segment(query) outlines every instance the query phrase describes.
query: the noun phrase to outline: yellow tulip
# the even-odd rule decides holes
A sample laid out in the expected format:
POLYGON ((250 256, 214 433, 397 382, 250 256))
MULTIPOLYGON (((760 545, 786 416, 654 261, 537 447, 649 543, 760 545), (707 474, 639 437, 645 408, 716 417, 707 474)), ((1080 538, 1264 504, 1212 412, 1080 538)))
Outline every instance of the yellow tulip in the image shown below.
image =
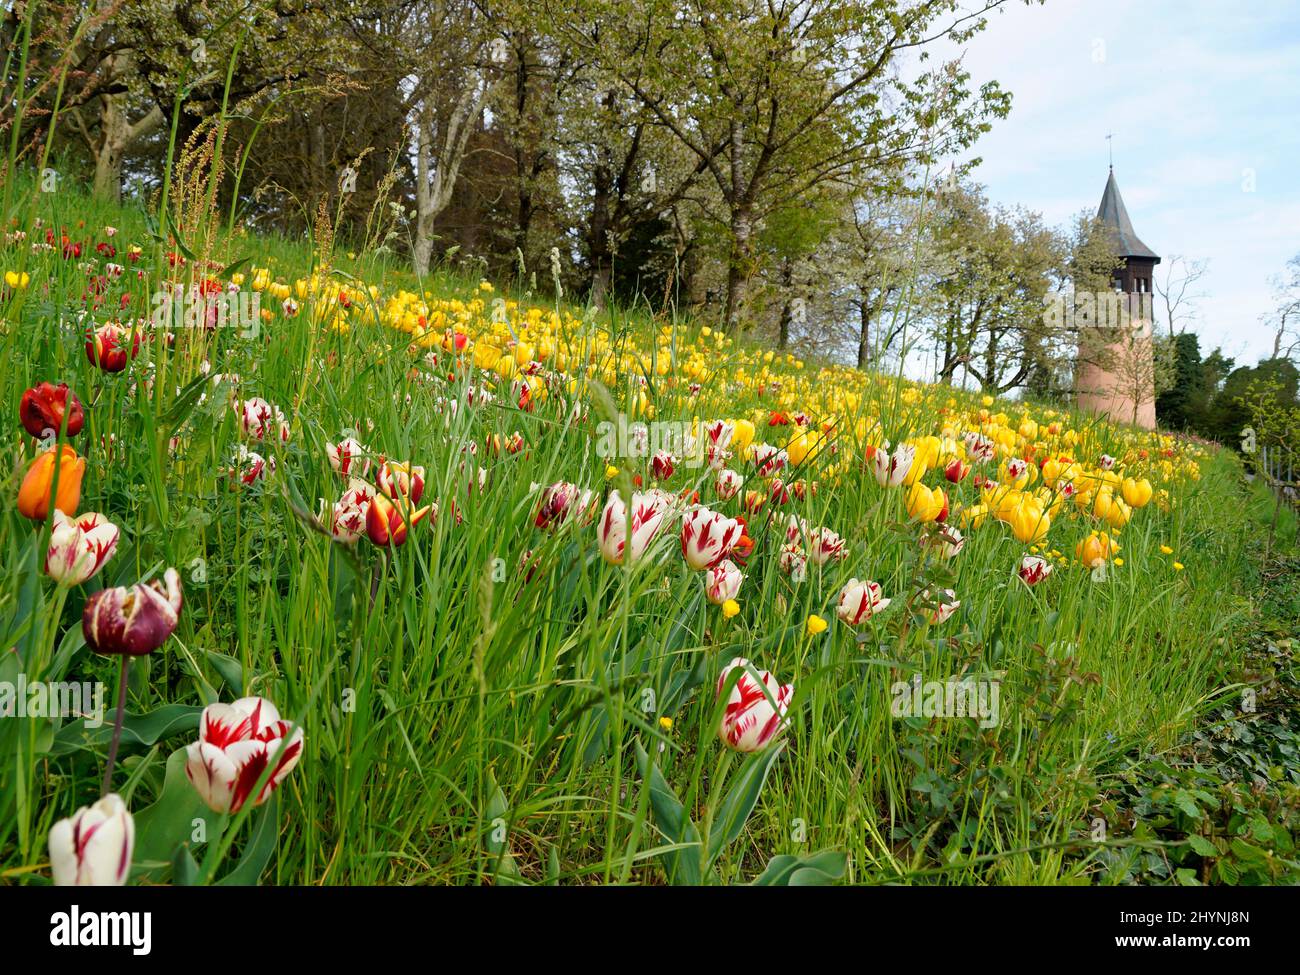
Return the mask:
POLYGON ((1122 485, 1122 493, 1125 500, 1129 505, 1135 508, 1141 508, 1151 501, 1153 494, 1153 488, 1149 480, 1145 478, 1138 479, 1125 478, 1122 485))
POLYGON ((1011 511, 1007 520, 1015 537, 1024 544, 1037 544, 1047 535, 1051 522, 1050 516, 1043 509, 1036 499, 1027 498, 1011 511))
POLYGON ((1079 542, 1076 548, 1076 557, 1084 565, 1090 568, 1095 568, 1106 563, 1116 555, 1120 549, 1119 543, 1111 538, 1104 532, 1100 533, 1094 532, 1079 542))
POLYGON ((732 444, 733 448, 737 453, 741 453, 753 442, 756 432, 754 424, 746 419, 737 419, 732 422, 733 429, 732 444))
POLYGON ((944 513, 948 505, 946 497, 941 488, 929 489, 922 483, 916 482, 906 496, 906 506, 909 514, 913 519, 924 523, 934 521, 944 513))

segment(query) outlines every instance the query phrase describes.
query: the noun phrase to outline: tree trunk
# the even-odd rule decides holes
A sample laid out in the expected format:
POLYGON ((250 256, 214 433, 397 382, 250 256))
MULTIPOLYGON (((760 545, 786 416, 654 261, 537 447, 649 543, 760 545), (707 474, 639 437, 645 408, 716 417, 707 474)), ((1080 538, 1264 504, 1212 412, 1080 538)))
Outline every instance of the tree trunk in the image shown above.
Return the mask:
POLYGON ((135 141, 150 134, 161 126, 164 120, 163 112, 156 105, 144 116, 132 125, 127 119, 127 96, 123 93, 100 95, 99 142, 92 145, 95 157, 95 167, 92 188, 95 198, 115 203, 120 200, 123 161, 126 152, 135 141))
POLYGON ((778 347, 783 350, 788 347, 792 322, 794 314, 794 298, 791 292, 793 284, 793 270, 792 263, 788 258, 782 261, 782 285, 785 293, 779 326, 778 347))
POLYGON ((435 219, 450 203, 469 137, 481 113, 492 84, 485 78, 480 78, 463 91, 450 116, 441 127, 437 125, 432 102, 428 99, 420 106, 418 114, 416 164, 416 203, 417 217, 412 252, 412 261, 416 274, 422 276, 429 272, 433 248, 435 219), (434 145, 434 130, 439 129, 438 146, 434 145))
MULTIPOLYGON (((603 310, 611 279, 611 250, 609 236, 610 211, 613 193, 613 178, 611 153, 607 145, 601 148, 598 161, 592 170, 592 210, 587 232, 588 255, 591 267, 590 300, 597 309, 603 310)), ((609 112, 613 103, 614 94, 610 90, 602 99, 603 107, 609 112)))
POLYGON ((733 211, 731 225, 732 241, 728 267, 727 290, 724 313, 724 323, 726 330, 734 333, 741 331, 741 321, 748 295, 749 273, 752 257, 752 243, 753 228, 751 215, 748 208, 742 207, 733 211))
POLYGON ((859 329, 857 359, 857 369, 862 370, 867 369, 869 363, 871 310, 868 289, 863 287, 859 307, 859 329))

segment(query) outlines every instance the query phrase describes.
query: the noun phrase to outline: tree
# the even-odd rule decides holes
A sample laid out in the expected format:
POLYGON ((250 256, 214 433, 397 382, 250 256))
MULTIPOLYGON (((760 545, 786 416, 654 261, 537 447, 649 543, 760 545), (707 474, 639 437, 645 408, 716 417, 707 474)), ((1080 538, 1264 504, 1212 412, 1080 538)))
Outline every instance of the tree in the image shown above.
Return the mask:
POLYGON ((1205 296, 1199 289, 1199 283, 1208 269, 1208 261, 1190 259, 1182 255, 1171 255, 1162 264, 1163 271, 1154 275, 1154 286, 1161 303, 1168 334, 1172 336, 1181 336, 1197 317, 1196 303, 1205 296))
POLYGON ((985 25, 984 14, 1003 0, 987 0, 968 13, 954 0, 771 0, 647 0, 631 6, 619 0, 592 0, 574 6, 565 26, 599 64, 639 100, 658 125, 670 132, 712 177, 727 237, 725 325, 738 329, 757 265, 756 246, 763 221, 776 211, 794 205, 824 183, 849 182, 859 169, 894 157, 931 158, 967 146, 1008 108, 1008 100, 993 82, 976 94, 967 90, 968 75, 954 62, 909 81, 894 71, 899 55, 943 38, 963 41, 985 25))
POLYGON ((1046 315, 1044 299, 1062 274, 1067 260, 1067 243, 1058 232, 1044 225, 1039 215, 1019 208, 1005 209, 990 206, 980 188, 957 180, 945 185, 939 197, 934 224, 936 271, 929 287, 931 332, 938 351, 937 380, 951 383, 961 367, 987 391, 999 394, 1024 386, 1034 371, 1057 353, 1056 342, 1063 327, 1046 315))
POLYGON ((1270 317, 1274 332, 1273 359, 1290 358, 1300 349, 1300 253, 1288 261, 1284 274, 1273 279, 1273 284, 1277 307, 1270 317))

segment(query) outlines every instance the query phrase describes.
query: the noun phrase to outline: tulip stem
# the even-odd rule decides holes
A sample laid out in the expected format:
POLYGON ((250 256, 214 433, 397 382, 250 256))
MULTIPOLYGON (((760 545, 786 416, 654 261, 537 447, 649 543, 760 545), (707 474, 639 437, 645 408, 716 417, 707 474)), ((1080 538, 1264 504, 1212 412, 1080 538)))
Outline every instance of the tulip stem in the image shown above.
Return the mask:
POLYGON ((122 653, 120 667, 119 682, 114 725, 102 786, 102 795, 106 796, 110 794, 112 778, 116 760, 123 725, 128 683, 128 671, 130 656, 122 653))

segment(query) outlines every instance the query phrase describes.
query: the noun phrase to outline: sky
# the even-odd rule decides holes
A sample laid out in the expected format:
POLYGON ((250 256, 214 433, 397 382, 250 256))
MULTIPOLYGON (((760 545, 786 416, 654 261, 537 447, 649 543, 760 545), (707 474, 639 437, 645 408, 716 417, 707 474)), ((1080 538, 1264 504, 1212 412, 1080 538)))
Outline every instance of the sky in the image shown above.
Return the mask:
POLYGON ((988 27, 961 47, 974 84, 994 79, 1013 94, 1012 110, 969 153, 983 160, 972 175, 994 202, 1040 211, 1047 223, 1065 228, 1083 209, 1095 214, 1106 182, 1110 133, 1117 182, 1138 236, 1166 261, 1173 254, 1208 261, 1194 323, 1204 354, 1217 346, 1244 365, 1271 354, 1273 333, 1265 320, 1277 304, 1271 282, 1300 250, 1300 4, 1295 0, 1055 0, 1030 6, 1014 0, 990 16, 988 27))

